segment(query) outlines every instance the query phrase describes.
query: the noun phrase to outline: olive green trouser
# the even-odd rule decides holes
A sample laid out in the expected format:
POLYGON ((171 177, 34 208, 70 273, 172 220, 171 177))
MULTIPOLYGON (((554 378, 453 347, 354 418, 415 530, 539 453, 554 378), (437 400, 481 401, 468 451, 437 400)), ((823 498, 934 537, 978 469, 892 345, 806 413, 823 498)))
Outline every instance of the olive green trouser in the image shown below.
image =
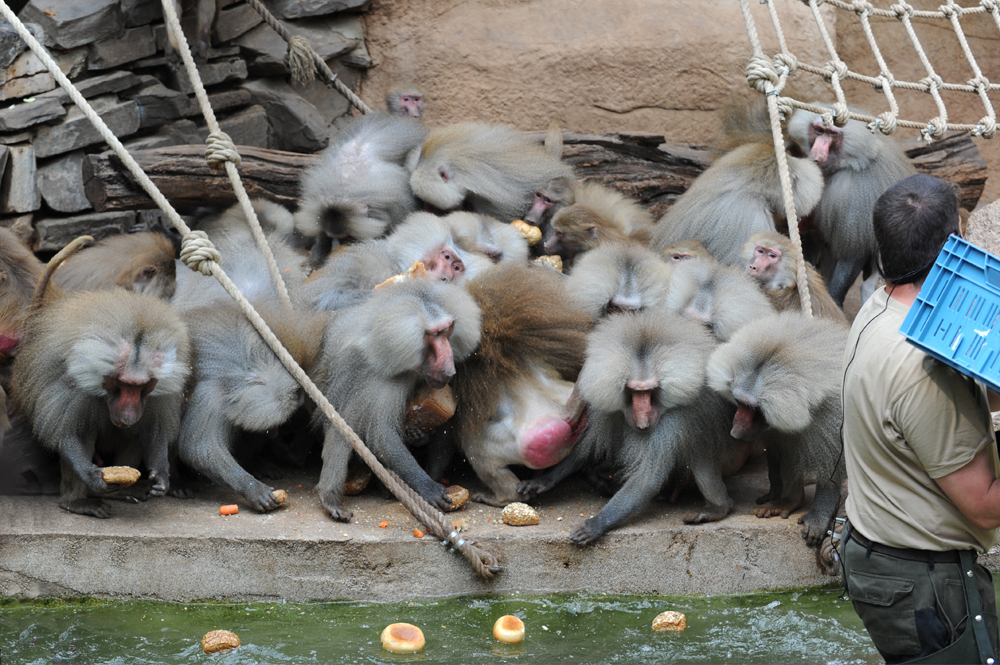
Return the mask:
MULTIPOLYGON (((843 575, 852 603, 878 650, 887 663, 901 662, 928 655, 947 647, 964 632, 968 618, 961 572, 959 563, 934 563, 901 559, 873 551, 869 553, 866 548, 852 538, 840 545, 843 575)), ((996 603, 991 573, 977 563, 974 567, 976 581, 983 608, 983 616, 995 653, 998 645, 996 603)))

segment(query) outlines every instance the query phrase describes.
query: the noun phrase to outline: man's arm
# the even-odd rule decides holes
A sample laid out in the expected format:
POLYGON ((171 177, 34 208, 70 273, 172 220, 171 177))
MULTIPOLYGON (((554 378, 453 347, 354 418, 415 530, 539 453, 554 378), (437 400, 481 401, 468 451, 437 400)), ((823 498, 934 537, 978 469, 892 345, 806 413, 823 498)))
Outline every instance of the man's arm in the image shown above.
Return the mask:
POLYGON ((987 389, 987 393, 989 405, 991 412, 995 412, 1000 411, 1000 393, 995 392, 991 389, 987 389))
POLYGON ((934 480, 964 516, 981 529, 995 529, 1000 527, 1000 481, 993 472, 988 445, 978 452, 969 463, 957 470, 934 480))

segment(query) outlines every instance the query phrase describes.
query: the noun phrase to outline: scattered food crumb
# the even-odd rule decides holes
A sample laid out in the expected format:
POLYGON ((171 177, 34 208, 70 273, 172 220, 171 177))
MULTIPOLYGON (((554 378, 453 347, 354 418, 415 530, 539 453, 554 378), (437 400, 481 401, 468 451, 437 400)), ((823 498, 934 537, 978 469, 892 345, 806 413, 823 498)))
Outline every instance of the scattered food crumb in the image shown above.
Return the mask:
POLYGON ((425 534, 423 532, 416 528, 415 528, 413 532, 414 537, 418 538, 422 538, 425 534))
POLYGON ((385 528, 390 524, 386 521, 381 521, 378 526, 382 528, 385 528))

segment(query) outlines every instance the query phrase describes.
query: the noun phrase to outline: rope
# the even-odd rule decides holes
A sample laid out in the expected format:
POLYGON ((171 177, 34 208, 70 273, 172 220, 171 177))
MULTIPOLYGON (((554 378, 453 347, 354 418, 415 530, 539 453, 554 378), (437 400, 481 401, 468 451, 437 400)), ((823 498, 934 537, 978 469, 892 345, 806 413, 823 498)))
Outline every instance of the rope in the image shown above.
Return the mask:
MULTIPOLYGON (((426 525, 431 533, 462 553, 481 577, 491 579, 502 570, 494 556, 476 546, 474 542, 462 539, 451 527, 444 516, 403 483, 397 475, 383 466, 336 411, 319 389, 298 365, 221 267, 219 254, 204 232, 192 232, 169 202, 156 187, 85 99, 66 77, 49 54, 27 30, 4 0, 0 0, 0 13, 53 75, 55 79, 95 127, 126 168, 165 214, 182 235, 181 257, 189 267, 206 275, 214 276, 234 300, 282 363, 336 428, 348 441, 354 450, 413 515, 426 525)), ((170 0, 164 0, 165 15, 171 16, 180 51, 186 63, 192 59, 178 24, 170 0)), ((226 161, 227 169, 236 167, 232 161, 226 161)), ((198 80, 192 76, 192 83, 198 80)))
POLYGON ((807 278, 807 271, 798 227, 798 223, 780 120, 778 96, 786 81, 791 69, 788 64, 795 62, 787 57, 783 58, 780 72, 770 61, 765 58, 747 0, 739 0, 753 51, 753 55, 747 67, 747 80, 749 85, 765 95, 768 107, 774 149, 777 161, 790 239, 797 251, 796 264, 796 278, 802 313, 809 318, 813 316, 811 300, 807 278))
POLYGON ((306 83, 312 80, 317 69, 322 73, 326 80, 333 84, 337 91, 350 101, 352 105, 364 114, 369 114, 373 110, 369 107, 334 74, 305 38, 292 35, 285 25, 280 22, 266 7, 260 0, 247 0, 248 4, 256 11, 271 28, 289 44, 289 51, 286 57, 286 64, 290 69, 293 83, 306 83), (314 68, 307 65, 307 60, 312 62, 314 68))
POLYGON ((248 222, 254 239, 265 260, 270 277, 282 302, 290 309, 291 305, 290 299, 279 269, 261 228, 259 221, 237 171, 241 163, 241 159, 230 137, 221 130, 210 104, 178 17, 174 0, 162 0, 165 21, 168 29, 173 36, 182 59, 188 79, 193 87, 200 107, 210 131, 206 152, 206 156, 212 168, 224 167, 244 215, 248 222))

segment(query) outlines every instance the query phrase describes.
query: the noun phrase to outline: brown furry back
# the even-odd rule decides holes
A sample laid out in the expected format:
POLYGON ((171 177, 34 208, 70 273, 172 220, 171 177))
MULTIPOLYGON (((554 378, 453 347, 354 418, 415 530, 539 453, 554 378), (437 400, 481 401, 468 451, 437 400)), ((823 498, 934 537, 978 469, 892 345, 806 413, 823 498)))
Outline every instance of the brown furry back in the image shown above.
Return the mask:
POLYGON ((19 335, 25 324, 34 291, 44 271, 44 266, 26 246, 22 244, 12 232, 4 228, 0 228, 0 334, 19 335))
POLYGON ((504 263, 493 267, 469 285, 469 290, 482 311, 480 347, 459 366, 452 383, 458 400, 458 417, 462 430, 472 436, 477 435, 484 423, 491 417, 503 395, 533 366, 548 368, 567 381, 575 381, 583 363, 588 333, 594 323, 588 314, 571 306, 564 287, 564 277, 548 268, 514 263, 504 263))

